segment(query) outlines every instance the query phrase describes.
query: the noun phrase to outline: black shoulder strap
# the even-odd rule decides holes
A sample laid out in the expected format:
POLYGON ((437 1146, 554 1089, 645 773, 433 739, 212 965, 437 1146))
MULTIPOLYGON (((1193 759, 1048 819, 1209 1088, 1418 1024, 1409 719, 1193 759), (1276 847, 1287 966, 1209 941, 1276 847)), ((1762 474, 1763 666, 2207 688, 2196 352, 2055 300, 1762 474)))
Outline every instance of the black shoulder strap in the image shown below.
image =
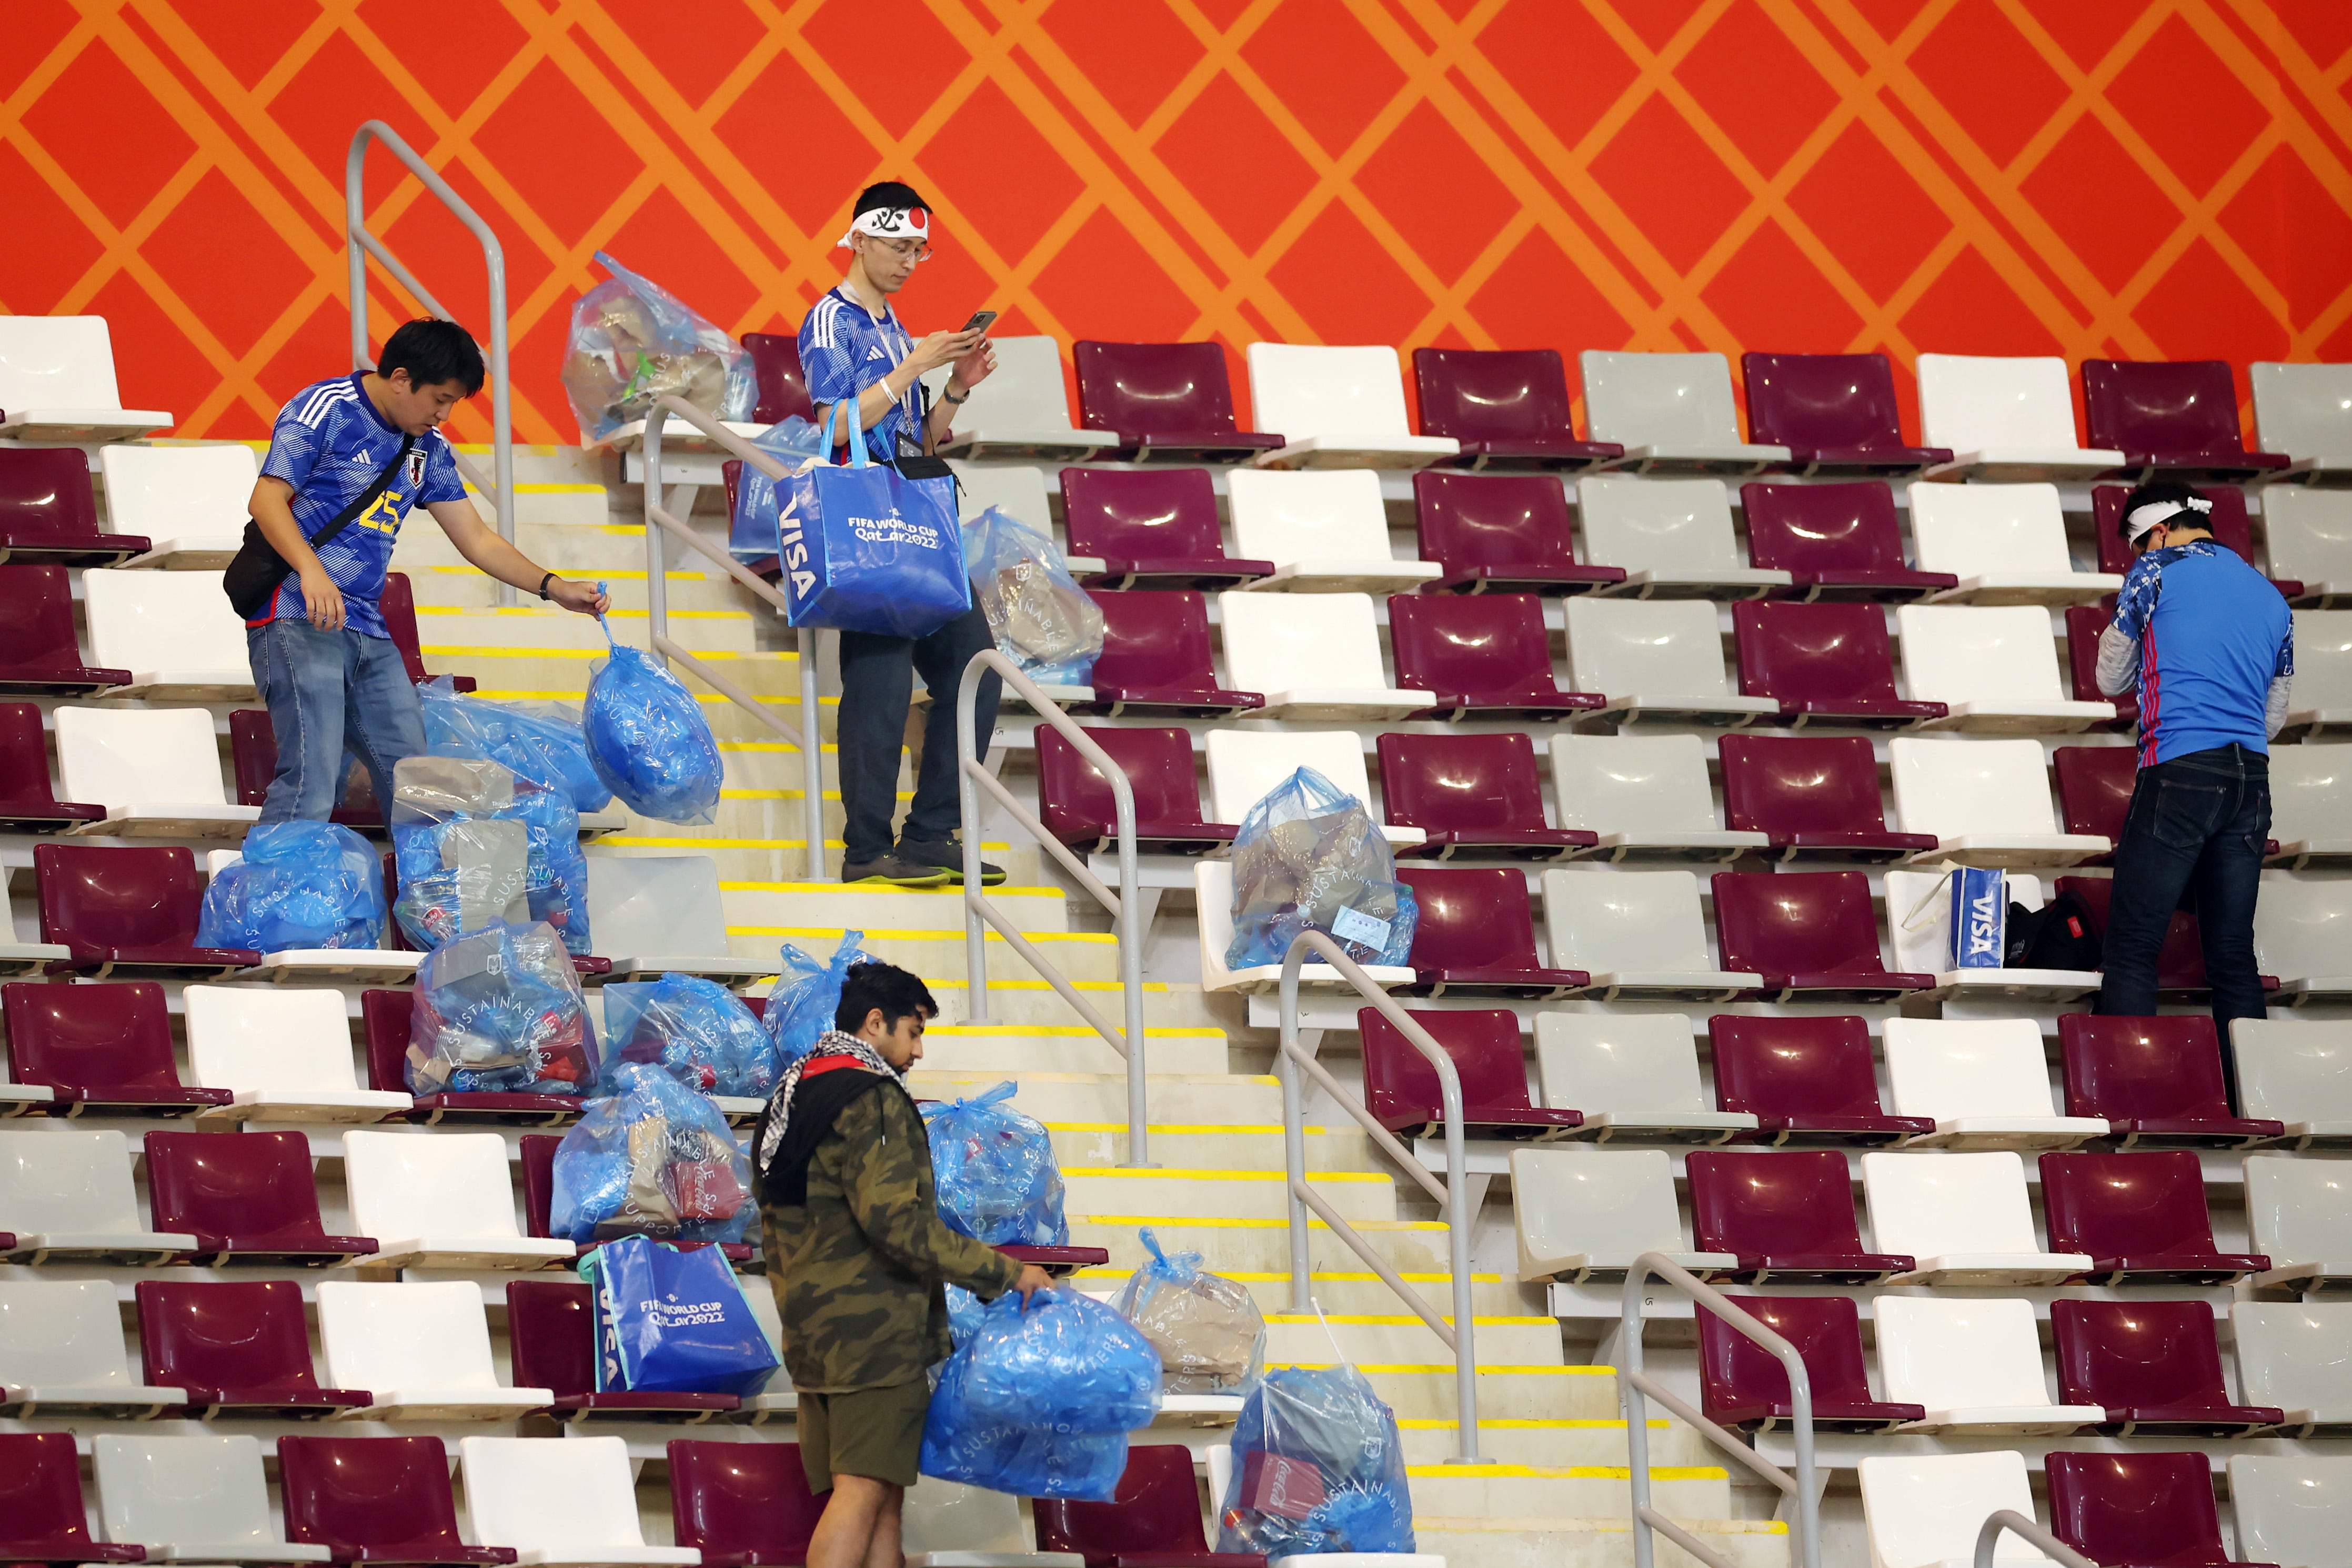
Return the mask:
POLYGON ((415 444, 415 435, 404 434, 402 444, 394 457, 376 476, 368 489, 308 539, 308 542, 314 552, 348 526, 373 505, 393 480, 415 444))

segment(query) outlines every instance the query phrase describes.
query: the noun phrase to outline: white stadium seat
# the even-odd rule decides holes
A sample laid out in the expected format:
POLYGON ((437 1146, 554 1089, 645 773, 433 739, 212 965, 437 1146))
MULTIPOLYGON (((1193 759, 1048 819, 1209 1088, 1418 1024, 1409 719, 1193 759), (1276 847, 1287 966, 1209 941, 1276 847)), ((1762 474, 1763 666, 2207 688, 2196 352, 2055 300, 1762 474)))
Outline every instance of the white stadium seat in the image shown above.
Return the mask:
POLYGON ((1721 353, 1659 353, 1584 351, 1579 357, 1591 440, 1620 444, 1625 457, 1602 466, 1639 473, 1693 473, 1739 476, 1759 474, 1790 458, 1787 447, 1744 443, 1741 438, 1727 360, 1721 353))
POLYGON ((2305 1021, 2239 1018, 2230 1026, 2242 1116, 2283 1121, 2296 1148, 2352 1144, 2352 1020, 2305 1021))
POLYGON ((191 1082, 195 1087, 231 1089, 236 1100, 217 1113, 228 1119, 371 1124, 406 1111, 414 1102, 406 1093, 360 1089, 358 1085, 350 1023, 342 993, 333 989, 189 984, 184 989, 191 1082))
MULTIPOLYGON (((1086 1559, 1077 1553, 1032 1552, 1018 1500, 1009 1494, 923 1476, 905 1495, 902 1518, 903 1543, 908 1568, 1081 1568, 1086 1559)), ((1213 1493, 1215 1482, 1215 1455, 1228 1451, 1222 1446, 1209 1449, 1213 1493)), ((1394 1560, 1401 1565, 1412 1560, 1402 1558, 1394 1560)))
MULTIPOLYGON (((953 410, 951 437, 937 449, 950 458, 1077 461, 1119 443, 1115 434, 1076 429, 1071 420, 1059 343, 1049 335, 992 337, 997 363, 990 376, 971 391, 968 402, 953 410)), ((942 367, 924 378, 935 399, 942 393, 953 367, 942 367)))
POLYGON ((1 1255, 9 1262, 37 1264, 46 1260, 158 1264, 196 1249, 194 1235, 147 1231, 132 1183, 131 1152, 126 1135, 119 1131, 45 1131, 0 1132, 0 1222, 8 1227, 0 1241, 13 1241, 1 1255))
POLYGON ((2315 879, 2283 871, 2263 874, 2254 912, 2254 944, 2261 973, 2280 977, 2277 999, 2293 1007, 2316 1002, 2338 1002, 2352 996, 2352 881, 2315 879))
POLYGON ((1357 721, 1400 719, 1435 703, 1433 691, 1392 687, 1385 666, 1371 598, 1356 593, 1279 596, 1228 592, 1218 595, 1225 668, 1235 688, 1265 694, 1264 714, 1283 719, 1357 721))
MULTIPOLYGON (((1269 994, 1278 990, 1282 963, 1276 963, 1231 969, 1226 962, 1234 936, 1233 867, 1230 859, 1202 859, 1192 864, 1202 989, 1213 992, 1269 994)), ((1342 990, 1351 998, 1356 993, 1332 964, 1310 959, 1300 967, 1301 986, 1342 990)), ((1362 965, 1373 983, 1386 989, 1412 984, 1415 973, 1409 965, 1362 965)))
POLYGON ((277 1531, 259 1439, 250 1436, 157 1436, 143 1432, 128 1436, 99 1435, 90 1440, 103 1540, 145 1547, 145 1561, 249 1564, 328 1563, 333 1555, 328 1546, 284 1542, 277 1531))
POLYGON ((105 818, 74 825, 71 833, 98 836, 164 838, 240 837, 259 817, 261 807, 228 804, 213 716, 204 709, 149 710, 60 707, 54 710, 58 771, 64 797, 105 805, 105 818))
POLYGON ((103 316, 0 315, 0 439, 46 445, 93 445, 142 438, 173 425, 171 413, 121 408, 108 322, 103 316))
POLYGON ((1910 1256, 1918 1265, 1899 1282, 1979 1286, 2057 1285, 2088 1270, 2095 1261, 2089 1255, 2046 1253, 2037 1245, 2021 1158, 2013 1152, 1868 1152, 1860 1159, 1875 1251, 1910 1256))
POLYGON ((2275 862, 2295 868, 2352 861, 2352 748, 2326 745, 2281 745, 2270 749, 2269 773, 2273 810, 2271 836, 2282 847, 2275 862))
MULTIPOLYGON (((1858 1473, 1873 1568, 1966 1568, 1973 1562, 1979 1531, 1992 1512, 2011 1511, 2031 1520, 2036 1516, 2023 1455, 2011 1449, 1979 1453, 1869 1456, 1858 1461, 1858 1473)), ((2016 1535, 2005 1532, 1995 1544, 1995 1562, 2047 1563, 2046 1555, 2016 1535)))
POLYGON ((1883 1047, 1889 1086, 1889 1110, 1894 1115, 1934 1119, 1937 1131, 1910 1139, 1914 1145, 1955 1149, 2069 1150, 2110 1131, 2105 1117, 2066 1117, 2056 1114, 2040 1026, 2030 1017, 1972 1020, 1889 1018, 1884 1024, 1883 1047))
POLYGON ((430 1134, 355 1131, 343 1134, 344 1166, 352 1219, 359 1234, 378 1239, 379 1248, 368 1266, 456 1268, 534 1268, 572 1259, 576 1249, 568 1240, 523 1237, 517 1222, 506 1142, 497 1132, 430 1134))
POLYGON ((1313 770, 1341 792, 1360 801, 1392 847, 1418 846, 1426 840, 1423 829, 1379 824, 1380 812, 1375 809, 1360 738, 1350 731, 1272 732, 1218 729, 1209 731, 1204 738, 1209 791, 1215 822, 1243 824, 1250 809, 1301 766, 1313 770))
POLYGON ((0 1414, 18 1419, 82 1411, 114 1416, 153 1416, 166 1407, 186 1403, 184 1390, 144 1385, 133 1377, 129 1364, 121 1311, 110 1279, 0 1281, 0 1414))
POLYGON ((475 1543, 514 1550, 520 1568, 564 1568, 604 1564, 609 1568, 698 1568, 702 1553, 696 1548, 645 1545, 628 1444, 619 1436, 553 1439, 471 1436, 459 1440, 459 1462, 475 1543))
POLYGON ((1912 857, 1920 863, 1951 859, 1969 866, 2000 868, 2065 867, 2110 851, 2114 847, 2104 836, 2061 834, 2052 798, 2048 756, 2040 742, 2029 739, 2004 741, 1896 737, 1887 743, 1899 831, 1936 835, 1939 847, 1912 857))
POLYGON ((366 1420, 505 1419, 551 1404, 552 1390, 506 1387, 497 1380, 481 1287, 471 1279, 436 1282, 323 1282, 316 1289, 319 1325, 327 1385, 371 1392, 372 1404, 353 1410, 366 1420))
POLYGON ((2288 1415, 2280 1434, 2305 1437, 2319 1433, 2340 1436, 2352 1426, 2352 1303, 2290 1303, 2236 1301, 2230 1306, 2234 1357, 2239 1373, 2241 1396, 2247 1404, 2281 1409, 2288 1415))
POLYGON ((1630 1150, 1601 1154, 1521 1146, 1511 1149, 1510 1161, 1520 1280, 1577 1283, 1597 1276, 1622 1276, 1643 1252, 1658 1251, 1694 1272, 1732 1268, 1738 1260, 1729 1255, 1690 1251, 1676 1204, 1672 1160, 1664 1150, 1630 1150))
POLYGON ((2113 703, 2064 700, 2048 610, 2033 605, 1995 607, 1904 605, 1896 614, 1906 697, 1948 704, 1948 718, 1929 721, 1922 727, 2018 733, 2073 733, 2114 720, 2113 703))
MULTIPOLYGON (((2352 726, 2352 611, 2297 610, 2293 616, 2295 671, 2291 689, 2292 707, 2279 738, 2338 731, 2352 726)), ((93 654, 95 663, 110 663, 93 654)))
MULTIPOLYGON (((2288 455, 2294 466, 2272 479, 2305 473, 2322 484, 2343 484, 2352 468, 2352 365, 2335 363, 2294 363, 2254 361, 2247 367, 2260 449, 2288 455)), ((2267 491, 2263 498, 2263 512, 2269 513, 2273 499, 2267 491)), ((2299 575, 2281 569, 2280 576, 2299 575)))
POLYGON ((611 955, 611 973, 591 978, 595 982, 650 979, 666 973, 685 973, 729 984, 775 974, 773 959, 740 959, 730 954, 716 860, 708 856, 599 856, 587 857, 590 928, 602 952, 611 955))
MULTIPOLYGON (((1321 468, 1415 469, 1460 452, 1454 438, 1412 435, 1407 421, 1400 360, 1393 347, 1295 345, 1259 342, 1247 345, 1245 355, 1256 428, 1285 437, 1285 446, 1258 453, 1253 460, 1260 468, 1321 468)), ((1267 558, 1244 544, 1240 553, 1249 558, 1267 558)))
POLYGON ((1775 699, 1734 694, 1727 675, 1717 605, 1704 601, 1647 603, 1605 600, 1586 595, 1564 605, 1572 689, 1606 695, 1607 707, 1592 712, 1631 721, 1644 720, 1738 727, 1777 717, 1780 706, 1775 699))
POLYGON ((2004 481, 2095 479, 2124 465, 2124 452, 2079 447, 2068 363, 2057 356, 2004 357, 1920 353, 1916 360, 1923 444, 1953 451, 1954 460, 1929 470, 1933 479, 2004 481))
POLYGON ((1761 974, 1719 970, 1708 948, 1696 875, 1689 870, 1547 870, 1542 880, 1546 924, 1553 964, 1587 971, 1592 978, 1587 996, 1602 1001, 1637 997, 1724 1002, 1763 985, 1761 974))
POLYGON ((1734 533, 1729 498, 1721 479, 1645 479, 1619 476, 1580 478, 1577 485, 1577 507, 1584 544, 1582 558, 1588 563, 1624 568, 1624 582, 1597 589, 1601 594, 1633 598, 1756 599, 1792 583, 1790 572, 1749 566, 1740 557, 1734 533))
POLYGON ((1439 563, 1394 557, 1378 475, 1360 469, 1327 472, 1283 473, 1235 469, 1228 477, 1228 508, 1239 555, 1274 563, 1275 573, 1248 582, 1243 591, 1386 594, 1409 591, 1443 574, 1439 563))
POLYGON ((101 695, 194 703, 251 700, 255 695, 245 627, 227 602, 218 573, 93 570, 82 574, 84 606, 93 666, 133 671, 131 682, 101 695))
POLYGON ((2120 575, 2077 571, 2070 555, 2058 491, 2054 484, 1965 485, 1916 482, 1908 486, 1910 521, 1919 570, 1954 574, 1960 582, 1930 596, 1932 601, 1991 605, 2090 604, 2121 590, 2120 575))
POLYGON ((2065 1436, 2106 1419, 2103 1405, 2055 1405, 2049 1394, 2033 1306, 2023 1300, 1931 1298, 1887 1293, 1874 1303, 1879 1371, 1888 1401, 1924 1406, 1927 1417, 1899 1430, 1950 1432, 1972 1437, 1994 1435, 2065 1436))
POLYGON ((1583 1127, 1570 1135, 1602 1142, 1643 1139, 1722 1144, 1759 1127, 1754 1113, 1717 1110, 1706 1103, 1698 1068, 1692 1019, 1682 1014, 1612 1014, 1545 1011, 1536 1015, 1534 1035, 1545 1106, 1581 1111, 1583 1127))
MULTIPOLYGON (((2066 1001, 2097 992, 2103 980, 2097 972, 2005 967, 1960 967, 1954 963, 1950 943, 1950 884, 1945 870, 1886 871, 1884 884, 1895 970, 1933 974, 1937 984, 1929 991, 1910 994, 1916 999, 1977 1001, 2066 1001)), ((2030 910, 2040 909, 2045 900, 2038 877, 2011 871, 2005 876, 2003 903, 2014 902, 2030 910)))
POLYGON ((2257 1286, 2287 1288, 2305 1292, 2343 1289, 2352 1284, 2352 1166, 2340 1162, 2274 1153, 2251 1155, 2243 1161, 2246 1210, 2252 1251, 2269 1258, 2273 1268, 2256 1278, 2257 1286))
POLYGON ((100 452, 110 531, 145 536, 152 542, 150 552, 123 563, 124 566, 218 572, 226 569, 239 549, 259 468, 255 449, 241 443, 182 447, 110 446, 100 452))
POLYGON ((1050 502, 1044 470, 1029 466, 985 466, 965 462, 950 463, 958 480, 960 521, 968 523, 992 506, 1050 540, 1055 537, 1050 502))
MULTIPOLYGON (((2282 485, 2264 488, 2261 506, 2271 574, 2279 579, 2301 582, 2304 589, 2296 603, 2321 608, 2352 601, 2352 491, 2282 485)), ((2343 456, 2344 477, 2352 477, 2352 450, 2343 456)))
POLYGON ((1561 828, 1595 831, 1601 842, 1586 858, 1615 861, 1639 855, 1727 862, 1769 847, 1766 833, 1723 829, 1708 773, 1706 744, 1695 735, 1557 735, 1550 742, 1554 796, 1561 828))
POLYGON ((2226 1465, 2238 1551, 2242 1559, 2273 1562, 2286 1568, 2323 1568, 2352 1560, 2344 1524, 2352 1514, 2352 1461, 2339 1456, 2232 1454, 2226 1465))

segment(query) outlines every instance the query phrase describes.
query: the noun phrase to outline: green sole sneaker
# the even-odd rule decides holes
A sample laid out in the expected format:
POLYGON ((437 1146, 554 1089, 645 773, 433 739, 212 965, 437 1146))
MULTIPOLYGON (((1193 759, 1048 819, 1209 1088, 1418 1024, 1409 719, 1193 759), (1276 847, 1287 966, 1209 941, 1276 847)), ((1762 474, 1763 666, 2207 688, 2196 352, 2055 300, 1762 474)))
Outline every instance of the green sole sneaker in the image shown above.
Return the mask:
POLYGON ((943 868, 908 860, 892 854, 870 862, 844 863, 842 876, 843 884, 881 884, 902 887, 931 887, 942 885, 951 879, 943 868))

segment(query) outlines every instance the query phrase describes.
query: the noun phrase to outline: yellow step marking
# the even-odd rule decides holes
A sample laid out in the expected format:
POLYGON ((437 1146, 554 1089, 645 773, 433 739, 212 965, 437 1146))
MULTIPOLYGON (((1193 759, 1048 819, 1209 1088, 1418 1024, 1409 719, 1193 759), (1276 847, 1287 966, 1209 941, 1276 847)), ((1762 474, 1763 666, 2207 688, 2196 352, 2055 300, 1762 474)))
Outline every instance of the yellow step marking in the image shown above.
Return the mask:
MULTIPOLYGON (((1235 1133, 1257 1135, 1280 1134, 1283 1131, 1281 1124, 1146 1124, 1150 1135, 1208 1135, 1235 1133)), ((1044 1124, 1052 1131, 1102 1133, 1125 1132, 1129 1128, 1125 1121, 1048 1121, 1044 1124)), ((1330 1129, 1310 1124, 1304 1130, 1308 1136, 1327 1136, 1330 1129)), ((1226 1278, 1243 1278, 1227 1272, 1226 1278)))
MULTIPOLYGON (((922 941, 962 941, 966 934, 961 929, 899 928, 863 930, 862 936, 866 940, 922 941)), ((852 928, 778 926, 731 928, 747 931, 807 938, 842 940, 852 928)), ((1083 943, 1115 945, 1118 938, 1110 933, 1074 932, 1027 933, 1026 940, 1034 943, 1083 943)), ((987 941, 999 943, 1005 939, 991 930, 984 934, 987 941)))
MULTIPOLYGON (((1504 1533, 1518 1535, 1549 1533, 1629 1533, 1631 1522, 1624 1519, 1555 1518, 1543 1517, 1435 1516, 1416 1514, 1412 1521, 1415 1531, 1440 1533, 1504 1533)), ((1726 1535, 1754 1534, 1786 1536, 1787 1523, 1774 1521, 1679 1520, 1675 1522, 1694 1533, 1726 1535)))
MULTIPOLYGON (((1411 1314, 1348 1314, 1328 1313, 1319 1318, 1310 1314, 1268 1313, 1264 1315, 1265 1322, 1301 1326, 1323 1322, 1358 1326, 1405 1326, 1423 1323, 1418 1316, 1411 1314)), ((1473 1314, 1473 1326, 1557 1326, 1558 1320, 1549 1316, 1473 1314)), ((1441 1321, 1450 1322, 1454 1321, 1450 1314, 1441 1314, 1441 1321)))
MULTIPOLYGON (((1616 1376, 1614 1368, 1605 1367, 1553 1365, 1479 1365, 1479 1373, 1537 1376, 1616 1376)), ((1454 1363, 1352 1363, 1363 1373, 1396 1375, 1444 1374, 1450 1376, 1457 1370, 1454 1363)), ((1268 1370, 1279 1367, 1307 1370, 1328 1370, 1335 1363, 1268 1362, 1268 1370)))
MULTIPOLYGON (((1148 1226, 1158 1228, 1190 1226, 1247 1229, 1287 1228, 1288 1219, 1276 1217, 1133 1215, 1070 1213, 1066 1217, 1072 1222, 1123 1228, 1148 1226)), ((1443 1221, 1384 1221, 1361 1219, 1349 1222, 1351 1228, 1359 1232, 1444 1231, 1448 1226, 1443 1221)), ((1328 1230, 1324 1221, 1309 1218, 1310 1230, 1328 1230)))
MULTIPOLYGON (((420 616, 480 616, 548 618, 572 613, 557 609, 533 609, 527 606, 504 607, 421 605, 415 607, 420 616)), ((670 609, 666 614, 672 618, 751 620, 751 612, 731 610, 696 610, 670 609)), ((607 611, 607 618, 649 619, 650 611, 617 607, 607 611)))
MULTIPOLYGON (((1013 980, 992 978, 987 983, 990 990, 1036 992, 1054 989, 1050 983, 1043 980, 1013 980)), ((1073 981, 1070 984, 1078 991, 1117 991, 1123 987, 1119 981, 1073 981)), ((922 975, 927 986, 968 990, 968 981, 922 975)), ((1146 993, 1165 994, 1172 990, 1169 982, 1145 982, 1141 987, 1146 993)))
MULTIPOLYGON (((536 658, 582 661, 606 658, 608 649, 587 647, 576 648, 517 646, 420 645, 420 654, 436 658, 536 658)), ((756 661, 784 662, 796 657, 788 653, 702 649, 688 649, 697 658, 707 661, 756 661)), ((777 742, 775 749, 790 749, 777 742)))
MULTIPOLYGON (((1550 1467, 1499 1464, 1438 1464, 1406 1466, 1408 1478, 1482 1479, 1563 1479, 1630 1480, 1632 1471, 1627 1467, 1550 1467)), ((1696 1481, 1728 1480, 1727 1471, 1718 1467, 1652 1467, 1650 1473, 1654 1481, 1679 1480, 1696 1481)))
MULTIPOLYGON (((882 893, 950 897, 961 901, 963 888, 953 885, 908 888, 884 884, 848 884, 826 882, 751 880, 720 881, 721 891, 797 893, 882 893)), ((1020 897, 1065 899, 1064 889, 1052 887, 998 886, 985 889, 991 898, 1020 897)))
MULTIPOLYGON (((1090 1026, 1070 1026, 1000 1024, 965 1024, 961 1025, 933 1025, 926 1029, 927 1036, 1076 1037, 1098 1037, 1090 1026)), ((1225 1032, 1220 1028, 1194 1026, 1146 1026, 1146 1038, 1196 1037, 1223 1037, 1225 1032)))
MULTIPOLYGON (((1623 1430, 1627 1424, 1623 1419, 1481 1418, 1477 1422, 1478 1429, 1597 1429, 1623 1430)), ((1397 1424, 1403 1430, 1459 1430, 1459 1420, 1452 1418, 1400 1418, 1397 1424)), ((1670 1429, 1671 1422, 1663 1418, 1651 1418, 1645 1423, 1648 1429, 1670 1429)))
MULTIPOLYGON (((1160 1168, 1142 1169, 1121 1167, 1101 1168, 1064 1168, 1064 1177, 1093 1177, 1109 1179, 1176 1179, 1194 1181, 1229 1181, 1256 1183, 1287 1183, 1287 1173, 1213 1169, 1160 1168)), ((1310 1183, 1391 1184, 1392 1179, 1386 1174, 1372 1173, 1318 1172, 1308 1173, 1310 1183)), ((1549 1322, 1556 1321, 1547 1318, 1539 1321, 1549 1322)))
MULTIPOLYGON (((645 569, 623 570, 598 567, 572 569, 585 574, 593 569, 594 579, 641 582, 648 581, 649 574, 645 569)), ((670 570, 665 573, 666 581, 709 582, 716 574, 695 571, 670 570)), ((478 575, 478 569, 469 565, 436 565, 430 567, 433 573, 458 575, 478 575)), ((427 613, 448 613, 437 608, 432 608, 427 613)), ((674 615, 687 613, 682 611, 670 611, 674 615)), ((493 606, 472 606, 486 609, 493 606)), ((468 606, 453 606, 461 610, 468 606)), ((627 613, 614 610, 614 614, 627 613)))
MULTIPOLYGON (((1257 1271, 1217 1269, 1219 1276, 1243 1283, 1286 1283, 1292 1278, 1287 1270, 1257 1271)), ((1330 1282, 1374 1282, 1381 1278, 1369 1272, 1335 1272, 1317 1270, 1310 1272, 1310 1280, 1330 1282)), ((1111 1265, 1077 1269, 1073 1277, 1125 1279, 1132 1270, 1111 1265)), ((1444 1273, 1400 1271, 1398 1278, 1408 1283, 1450 1284, 1453 1276, 1444 1273)), ((1498 1284, 1516 1281, 1499 1274, 1472 1274, 1472 1283, 1498 1284)))

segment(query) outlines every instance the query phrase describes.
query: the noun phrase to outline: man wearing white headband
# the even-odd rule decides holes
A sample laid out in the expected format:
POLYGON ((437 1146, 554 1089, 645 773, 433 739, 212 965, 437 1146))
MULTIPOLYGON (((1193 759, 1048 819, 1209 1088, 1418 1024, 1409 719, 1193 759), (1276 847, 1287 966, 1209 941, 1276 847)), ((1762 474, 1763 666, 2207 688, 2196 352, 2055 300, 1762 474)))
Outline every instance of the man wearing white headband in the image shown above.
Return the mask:
MULTIPOLYGON (((919 640, 846 630, 838 633, 838 763, 845 816, 843 879, 927 887, 962 879, 955 724, 959 682, 972 655, 993 645, 984 613, 977 606, 919 640), (933 700, 925 724, 922 757, 902 832, 892 842, 898 778, 914 677, 919 671, 933 700)), ((838 402, 854 397, 869 455, 915 479, 919 465, 945 474, 934 447, 949 435, 955 410, 994 368, 994 353, 982 331, 940 331, 915 341, 900 323, 890 303, 930 250, 937 220, 922 196, 903 183, 883 181, 861 192, 838 247, 852 253, 842 283, 822 297, 802 324, 797 343, 805 383, 820 426, 838 402), (953 367, 936 404, 928 405, 921 375, 949 364, 953 367)), ((983 754, 994 729, 1001 683, 992 672, 976 692, 975 725, 983 754)), ((1003 881, 1002 868, 983 866, 985 882, 1003 881)))
POLYGON ((2116 855, 2098 1013, 2143 1017, 2156 1012, 2158 962, 2174 910, 2189 907, 2197 913, 2215 1019, 2229 1063, 2229 1020, 2265 1015, 2252 929, 2271 817, 2266 749, 2286 712, 2293 658, 2292 616, 2273 584, 2210 534, 2211 500, 2181 483, 2141 484, 2126 499, 2117 527, 2138 558, 2124 580, 2114 620, 2101 637, 2097 670, 2100 690, 2112 697, 2137 691, 2139 711, 2137 784, 2116 855))

